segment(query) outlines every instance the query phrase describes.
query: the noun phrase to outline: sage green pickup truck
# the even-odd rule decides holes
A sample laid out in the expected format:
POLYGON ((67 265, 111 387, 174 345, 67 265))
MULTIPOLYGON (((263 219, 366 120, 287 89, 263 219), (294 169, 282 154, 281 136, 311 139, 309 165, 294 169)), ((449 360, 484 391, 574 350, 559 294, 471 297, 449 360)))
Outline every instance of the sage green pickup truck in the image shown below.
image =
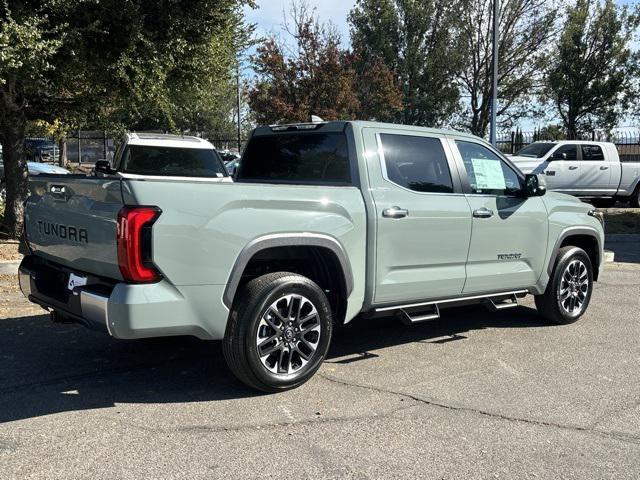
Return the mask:
POLYGON ((101 176, 34 176, 25 215, 27 255, 19 268, 20 287, 28 298, 51 312, 54 320, 77 321, 121 339, 182 335, 222 341, 225 357, 231 370, 243 383, 268 393, 298 387, 314 374, 327 354, 334 327, 360 317, 394 315, 408 324, 437 319, 445 307, 478 303, 496 311, 516 307, 520 298, 532 293, 541 316, 553 323, 573 323, 585 313, 603 264, 604 231, 600 214, 574 197, 547 191, 536 175, 523 175, 507 158, 480 138, 462 133, 408 126, 355 121, 266 126, 253 130, 233 183, 202 174, 198 177, 129 174, 118 167, 118 161, 101 176))

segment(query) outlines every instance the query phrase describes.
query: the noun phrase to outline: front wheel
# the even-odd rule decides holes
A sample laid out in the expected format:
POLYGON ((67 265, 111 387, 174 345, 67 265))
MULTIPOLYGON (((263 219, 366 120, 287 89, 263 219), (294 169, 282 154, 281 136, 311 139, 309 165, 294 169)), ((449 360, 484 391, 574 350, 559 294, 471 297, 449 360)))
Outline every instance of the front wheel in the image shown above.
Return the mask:
POLYGON ((267 392, 283 391, 300 386, 313 376, 323 361, 329 348, 332 332, 332 321, 330 305, 323 291, 310 279, 294 273, 280 272, 264 275, 252 280, 246 285, 234 303, 228 322, 223 345, 223 350, 227 364, 236 377, 250 387, 267 392))
POLYGON ((552 323, 563 324, 575 323, 585 312, 589 304, 593 287, 593 271, 590 259, 584 250, 577 247, 568 246, 559 250, 554 269, 544 294, 535 296, 536 306, 540 314, 552 323))

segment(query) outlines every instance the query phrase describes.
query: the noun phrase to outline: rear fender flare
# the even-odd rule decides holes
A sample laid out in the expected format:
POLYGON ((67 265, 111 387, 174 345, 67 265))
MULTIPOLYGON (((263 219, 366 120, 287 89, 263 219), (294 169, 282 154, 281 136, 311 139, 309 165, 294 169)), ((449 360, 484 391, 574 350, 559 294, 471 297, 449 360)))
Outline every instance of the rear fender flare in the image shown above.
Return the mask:
POLYGON ((254 239, 245 246, 239 254, 231 271, 223 296, 223 302, 229 309, 231 307, 244 271, 246 267, 254 255, 262 250, 275 247, 292 246, 313 246, 327 248, 335 254, 340 264, 345 281, 347 298, 351 293, 353 289, 353 275, 347 253, 341 243, 333 237, 325 234, 306 233, 285 233, 266 235, 254 239))

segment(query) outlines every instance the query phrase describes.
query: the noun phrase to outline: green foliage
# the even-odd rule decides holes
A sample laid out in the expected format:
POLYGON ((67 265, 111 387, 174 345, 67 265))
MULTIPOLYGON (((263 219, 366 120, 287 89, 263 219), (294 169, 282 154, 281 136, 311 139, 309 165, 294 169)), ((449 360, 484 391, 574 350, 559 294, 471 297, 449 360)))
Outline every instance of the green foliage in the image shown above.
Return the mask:
POLYGON ((291 53, 285 44, 275 37, 268 38, 258 49, 253 61, 256 79, 249 94, 249 101, 255 120, 259 123, 273 123, 309 121, 311 115, 317 115, 326 120, 360 118, 377 119, 400 108, 398 92, 393 83, 393 78, 384 65, 361 72, 355 68, 360 61, 359 52, 350 52, 342 48, 340 36, 331 24, 321 24, 305 2, 293 3, 290 19, 286 20, 285 28, 295 43, 295 47, 291 53))
POLYGON ((252 28, 244 25, 241 8, 253 0, 29 0, 5 0, 0 5, 0 138, 4 149, 8 196, 6 220, 12 233, 18 235, 22 204, 27 190, 26 169, 22 147, 27 122, 42 121, 58 126, 61 136, 69 126, 81 125, 116 130, 126 128, 149 128, 177 131, 196 125, 201 130, 208 130, 218 117, 231 117, 230 98, 235 90, 234 74, 237 54, 250 40, 252 28))
POLYGON ((624 112, 625 102, 631 87, 632 56, 629 45, 633 32, 638 27, 638 17, 629 14, 627 7, 617 7, 613 0, 596 1, 578 0, 566 9, 566 19, 547 77, 546 93, 566 128, 569 139, 598 127, 609 129, 615 125, 624 112))
POLYGON ((353 47, 361 59, 355 68, 360 72, 365 72, 373 66, 384 66, 392 74, 395 85, 402 90, 402 109, 392 120, 409 124, 435 126, 447 123, 459 106, 459 90, 453 78, 462 66, 463 59, 459 47, 459 39, 456 33, 459 29, 459 2, 447 0, 426 0, 422 1, 400 0, 358 0, 349 16, 353 47))
MULTIPOLYGON (((539 91, 546 51, 555 30, 554 25, 557 14, 552 2, 545 0, 501 0, 499 12, 499 36, 498 73, 499 80, 497 113, 502 123, 509 127, 519 118, 532 116, 535 104, 535 96, 539 91)), ((460 33, 465 62, 458 76, 462 89, 469 99, 467 110, 463 115, 462 124, 476 135, 485 136, 489 123, 491 98, 493 91, 492 81, 493 47, 492 29, 493 25, 493 0, 461 0, 461 28, 460 33)))

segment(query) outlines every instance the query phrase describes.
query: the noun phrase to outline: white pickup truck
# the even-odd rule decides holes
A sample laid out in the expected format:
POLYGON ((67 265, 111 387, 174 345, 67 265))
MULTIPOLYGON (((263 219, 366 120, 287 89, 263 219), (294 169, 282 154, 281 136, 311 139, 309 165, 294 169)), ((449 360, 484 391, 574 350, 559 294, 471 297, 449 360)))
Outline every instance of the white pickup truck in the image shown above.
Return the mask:
POLYGON ((509 159, 525 173, 545 174, 548 189, 588 199, 597 206, 605 207, 612 206, 617 201, 630 202, 633 207, 640 207, 640 162, 621 162, 616 146, 612 143, 606 142, 576 141, 558 141, 554 142, 535 142, 522 149, 509 159))

